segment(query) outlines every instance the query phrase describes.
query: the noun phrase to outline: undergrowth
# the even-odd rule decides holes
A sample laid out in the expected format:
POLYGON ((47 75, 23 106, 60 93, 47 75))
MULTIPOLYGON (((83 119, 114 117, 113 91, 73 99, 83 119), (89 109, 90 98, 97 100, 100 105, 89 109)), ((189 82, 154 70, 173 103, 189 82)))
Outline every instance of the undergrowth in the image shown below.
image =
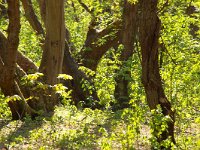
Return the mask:
MULTIPOLYGON (((10 149, 42 150, 66 149, 77 150, 83 149, 87 150, 100 149, 104 150, 121 149, 135 150, 144 149, 150 149, 152 145, 152 140, 153 138, 150 134, 151 117, 155 117, 155 112, 152 116, 148 112, 144 118, 142 110, 136 110, 136 108, 131 108, 113 112, 109 110, 92 110, 88 108, 79 111, 76 107, 71 105, 72 106, 62 106, 56 107, 54 114, 48 114, 38 117, 34 120, 27 116, 24 121, 11 121, 1 120, 0 125, 0 144, 4 145, 10 149)), ((189 133, 188 129, 184 131, 176 131, 177 142, 177 146, 173 146, 173 149, 192 149, 197 150, 199 147, 198 139, 200 134, 197 126, 193 126, 196 132, 195 136, 189 133), (183 139, 187 130, 188 138, 183 139)), ((156 142, 154 146, 156 146, 156 142)))

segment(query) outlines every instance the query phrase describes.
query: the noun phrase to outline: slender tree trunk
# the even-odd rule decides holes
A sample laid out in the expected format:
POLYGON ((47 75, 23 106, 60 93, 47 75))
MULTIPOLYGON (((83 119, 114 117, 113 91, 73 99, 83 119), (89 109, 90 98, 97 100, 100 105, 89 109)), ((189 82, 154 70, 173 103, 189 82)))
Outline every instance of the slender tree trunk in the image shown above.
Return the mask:
POLYGON ((9 100, 8 104, 11 110, 13 119, 19 119, 23 117, 26 113, 31 114, 35 113, 28 105, 25 100, 16 81, 15 74, 16 70, 17 54, 17 50, 19 42, 20 22, 19 0, 11 1, 13 0, 9 0, 7 1, 8 5, 8 13, 9 21, 8 32, 8 36, 7 40, 2 38, 5 43, 3 44, 6 44, 6 51, 5 49, 5 45, 4 47, 2 47, 4 50, 1 50, 1 61, 0 68, 1 72, 0 77, 0 85, 1 89, 5 96, 9 96, 18 95, 21 97, 21 100, 9 100))
POLYGON ((81 56, 82 61, 83 65, 84 66, 91 69, 91 70, 96 71, 97 66, 100 60, 105 53, 112 47, 119 45, 120 36, 121 30, 121 22, 119 21, 117 21, 112 24, 108 26, 107 27, 107 28, 100 32, 97 32, 94 25, 92 23, 90 24, 86 39, 85 44, 80 54, 81 56), (99 39, 105 40, 105 42, 103 44, 98 42, 101 40, 99 39))
MULTIPOLYGON (((12 0, 8 0, 8 14, 9 20, 8 33, 8 37, 7 48, 3 55, 4 56, 3 61, 3 67, 1 77, 1 84, 0 82, 1 88, 5 96, 12 96, 18 93, 17 92, 15 89, 15 79, 16 59, 16 55, 19 42, 19 38, 18 38, 20 30, 20 17, 19 4, 19 0, 12 2, 12 0)), ((18 119, 22 113, 22 111, 18 101, 9 101, 8 103, 11 110, 13 119, 18 119)))
POLYGON ((176 143, 175 142, 174 135, 174 123, 175 119, 174 117, 174 113, 171 108, 171 105, 166 96, 164 92, 164 90, 162 86, 161 77, 159 73, 158 57, 159 35, 161 23, 157 15, 157 5, 158 1, 156 0, 140 0, 141 10, 141 14, 139 30, 140 43, 141 47, 142 57, 142 82, 144 86, 147 98, 147 102, 151 110, 156 109, 157 105, 160 105, 162 109, 163 115, 165 116, 169 115, 171 118, 171 120, 167 122, 168 126, 168 128, 164 131, 160 137, 157 137, 158 142, 160 143, 168 138, 171 138, 172 142, 176 143))
POLYGON ((101 108, 100 107, 99 103, 98 105, 99 99, 97 95, 96 90, 93 90, 91 94, 88 90, 84 90, 82 87, 82 81, 87 81, 91 84, 89 85, 94 87, 94 83, 91 80, 91 79, 86 76, 85 73, 80 70, 79 71, 79 66, 72 57, 69 51, 69 47, 68 46, 66 42, 66 44, 64 58, 64 62, 62 63, 67 64, 63 66, 63 73, 71 75, 73 78, 73 80, 67 83, 64 84, 68 85, 66 86, 73 90, 72 95, 73 100, 77 106, 81 100, 82 101, 84 102, 83 107, 97 108, 101 108))
MULTIPOLYGON (((134 42, 136 31, 136 18, 137 8, 135 4, 132 4, 126 0, 124 2, 123 22, 123 28, 121 31, 121 42, 124 46, 124 50, 122 52, 120 57, 120 61, 122 61, 122 65, 121 65, 119 70, 122 70, 129 58, 133 55, 134 47, 134 42)), ((121 107, 119 108, 124 108, 129 106, 129 102, 130 98, 129 97, 128 86, 131 79, 131 74, 130 69, 123 73, 125 74, 120 74, 116 73, 116 75, 117 75, 115 79, 116 83, 114 95, 115 95, 115 99, 117 100, 117 104, 121 107)))
POLYGON ((38 4, 39 4, 41 17, 44 22, 44 24, 46 24, 45 20, 46 22, 46 0, 37 0, 38 4))
POLYGON ((41 34, 44 35, 44 32, 42 26, 38 20, 34 10, 32 4, 31 0, 21 0, 25 13, 25 15, 27 19, 32 27, 37 33, 37 34, 41 34))

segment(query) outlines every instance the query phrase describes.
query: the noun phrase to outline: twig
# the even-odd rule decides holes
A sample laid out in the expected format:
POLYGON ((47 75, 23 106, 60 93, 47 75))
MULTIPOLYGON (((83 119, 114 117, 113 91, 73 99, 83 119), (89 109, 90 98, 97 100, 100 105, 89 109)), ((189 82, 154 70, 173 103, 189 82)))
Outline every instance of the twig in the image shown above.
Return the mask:
POLYGON ((162 37, 161 35, 162 44, 163 42, 163 47, 166 52, 169 56, 174 64, 177 65, 176 61, 175 61, 169 52, 166 46, 162 37))
POLYGON ((85 4, 80 0, 78 0, 79 4, 89 13, 92 14, 92 11, 90 10, 89 9, 86 4, 85 4))

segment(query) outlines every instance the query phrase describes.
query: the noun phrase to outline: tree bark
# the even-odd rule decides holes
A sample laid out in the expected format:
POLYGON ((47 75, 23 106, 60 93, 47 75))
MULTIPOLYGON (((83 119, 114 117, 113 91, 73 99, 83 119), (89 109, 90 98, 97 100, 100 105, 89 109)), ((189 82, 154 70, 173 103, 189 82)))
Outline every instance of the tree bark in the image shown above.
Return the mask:
POLYGON ((175 142, 174 135, 174 121, 175 123, 174 113, 171 108, 171 105, 166 96, 164 92, 164 90, 162 86, 161 77, 159 73, 158 56, 159 37, 161 22, 158 17, 157 14, 157 5, 158 1, 156 0, 140 0, 141 12, 141 16, 139 26, 139 35, 141 48, 142 58, 142 82, 144 86, 147 99, 147 102, 151 110, 156 109, 157 105, 161 105, 163 115, 165 116, 169 115, 172 120, 167 122, 168 128, 164 131, 162 133, 161 137, 157 137, 157 141, 160 143, 168 138, 171 138, 172 142, 176 143, 175 142))
MULTIPOLYGON (((2 90, 6 97, 7 96, 11 96, 17 94, 17 92, 15 89, 15 77, 16 61, 16 57, 17 49, 19 42, 19 38, 18 38, 20 30, 20 18, 19 5, 19 1, 17 0, 14 2, 13 2, 10 0, 7 1, 8 5, 8 15, 9 19, 8 34, 8 41, 7 48, 3 55, 4 56, 3 61, 3 67, 2 71, 0 84, 2 90)), ((12 113, 13 119, 18 118, 22 113, 21 108, 20 110, 19 102, 17 101, 9 101, 8 103, 12 113), (19 112, 19 116, 18 114, 19 112)))
POLYGON ((112 47, 119 45, 121 26, 122 22, 118 21, 113 22, 113 23, 103 30, 99 32, 94 29, 95 27, 92 23, 90 24, 85 43, 83 48, 80 54, 81 56, 82 61, 83 65, 84 66, 91 69, 91 70, 95 71, 100 60, 105 53, 112 47))
POLYGON ((45 82, 48 84, 53 85, 58 83, 57 76, 61 73, 64 53, 65 41, 65 30, 64 11, 64 0, 47 0, 46 3, 46 31, 45 48, 43 52, 43 55, 41 63, 40 68, 39 67, 40 72, 44 73, 45 78, 45 82))
POLYGON ((40 96, 41 100, 44 103, 45 107, 45 111, 50 112, 48 111, 53 111, 55 105, 59 103, 58 97, 56 95, 54 90, 50 87, 52 86, 59 83, 58 76, 62 71, 63 60, 65 44, 65 30, 64 9, 64 0, 47 0, 45 1, 46 7, 46 14, 45 19, 46 35, 42 58, 40 67, 39 68, 39 72, 42 72, 44 75, 43 81, 47 84, 50 85, 48 90, 45 92, 49 92, 50 93, 42 96, 43 97, 40 96), (47 96, 51 94, 51 97, 47 96))
POLYGON ((6 51, 5 49, 1 51, 1 58, 0 69, 2 72, 0 75, 0 85, 1 89, 5 96, 9 96, 18 95, 21 97, 21 100, 9 100, 8 104, 12 113, 12 118, 15 119, 21 119, 26 113, 30 114, 34 114, 35 112, 29 107, 24 98, 15 79, 15 75, 17 58, 17 50, 19 42, 20 22, 19 0, 11 1, 13 0, 9 0, 7 1, 8 5, 8 13, 9 21, 7 42, 5 41, 7 40, 3 39, 6 44, 6 51))
POLYGON ((30 59, 24 55, 20 52, 18 50, 17 55, 17 63, 23 70, 23 72, 24 70, 27 74, 32 73, 38 72, 38 68, 31 59, 30 59))
MULTIPOLYGON (((119 70, 122 70, 129 58, 133 55, 134 49, 134 43, 136 32, 136 20, 137 8, 135 4, 132 4, 126 0, 124 2, 123 21, 123 28, 121 31, 121 40, 120 40, 124 47, 124 50, 123 50, 119 59, 122 63, 119 70)), ((128 86, 131 79, 131 74, 130 70, 128 70, 122 74, 118 74, 118 72, 116 73, 116 77, 115 79, 116 83, 114 95, 118 105, 121 107, 119 108, 124 108, 129 106, 130 96, 129 98, 128 86)))
POLYGON ((39 4, 41 17, 44 22, 44 24, 46 24, 45 20, 46 22, 46 0, 37 0, 38 4, 39 4))

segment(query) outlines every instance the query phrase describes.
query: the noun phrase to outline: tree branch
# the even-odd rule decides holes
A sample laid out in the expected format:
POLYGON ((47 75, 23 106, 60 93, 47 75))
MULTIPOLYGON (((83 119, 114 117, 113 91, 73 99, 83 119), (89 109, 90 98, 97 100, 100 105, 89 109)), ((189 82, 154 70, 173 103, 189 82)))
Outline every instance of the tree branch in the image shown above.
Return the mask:
POLYGON ((79 4, 89 13, 92 15, 93 12, 87 7, 88 6, 81 1, 83 0, 78 0, 79 4))
POLYGON ((38 71, 38 67, 35 65, 33 61, 24 55, 20 52, 18 50, 17 57, 17 64, 27 73, 34 73, 38 71))
POLYGON ((41 24, 38 19, 34 11, 31 0, 21 0, 25 13, 25 15, 27 19, 32 27, 37 33, 37 34, 41 34, 44 35, 44 31, 41 24))
MULTIPOLYGON (((17 56, 17 64, 27 73, 31 73, 36 72, 38 71, 38 67, 35 65, 33 61, 21 53, 22 52, 17 51, 16 58, 17 56)), ((4 62, 7 49, 7 42, 8 42, 5 36, 1 31, 0 34, 0 53, 1 61, 4 62)))
POLYGON ((119 43, 121 31, 121 21, 115 21, 105 29, 99 32, 98 32, 93 28, 95 27, 90 26, 89 29, 85 43, 85 44, 81 52, 81 57, 82 55, 83 62, 82 62, 84 66, 89 68, 93 70, 96 70, 97 65, 102 56, 104 55, 107 50, 114 46, 118 45, 119 43))

